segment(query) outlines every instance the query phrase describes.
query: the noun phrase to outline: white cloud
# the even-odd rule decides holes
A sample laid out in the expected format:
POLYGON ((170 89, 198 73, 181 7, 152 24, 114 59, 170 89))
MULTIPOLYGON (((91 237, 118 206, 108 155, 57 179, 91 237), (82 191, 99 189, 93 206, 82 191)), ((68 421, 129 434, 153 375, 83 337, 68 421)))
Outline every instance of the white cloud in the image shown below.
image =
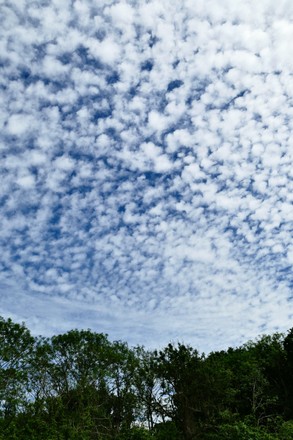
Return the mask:
POLYGON ((111 17, 115 25, 122 23, 122 27, 124 28, 124 24, 129 25, 133 22, 134 16, 134 11, 132 7, 128 4, 125 2, 120 2, 122 3, 117 3, 113 5, 108 9, 105 10, 106 14, 108 13, 111 17))
POLYGON ((66 73, 68 69, 69 68, 65 66, 59 61, 51 56, 46 56, 43 61, 43 66, 44 72, 47 76, 52 77, 58 77, 58 76, 66 73))
POLYGON ((87 39, 86 45, 88 48, 91 55, 95 58, 102 61, 104 63, 112 65, 118 60, 121 50, 120 46, 111 38, 107 38, 100 42, 93 39, 87 39))
POLYGON ((25 189, 29 189, 35 186, 35 180, 33 175, 25 175, 20 177, 17 180, 18 185, 19 185, 25 189))
POLYGON ((28 115, 21 113, 19 114, 14 114, 10 116, 8 121, 7 128, 9 134, 19 136, 24 135, 30 128, 31 130, 31 124, 33 123, 33 119, 28 115))
POLYGON ((205 173, 201 172, 199 165, 196 163, 191 163, 193 164, 186 165, 183 170, 182 175, 183 180, 188 181, 186 182, 191 182, 195 180, 199 180, 205 177, 205 173))
POLYGON ((161 132, 166 129, 168 125, 168 121, 166 117, 158 112, 151 110, 148 116, 149 125, 150 129, 155 131, 157 132, 161 132))
POLYGON ((28 160, 31 164, 36 166, 43 165, 46 161, 47 158, 45 154, 37 150, 32 150, 34 151, 29 151, 27 154, 28 160))
POLYGON ((55 161, 55 167, 63 171, 69 171, 73 169, 74 167, 74 161, 69 157, 63 156, 59 156, 55 161))
POLYGON ((287 253, 288 262, 292 265, 293 265, 293 247, 290 247, 287 253))

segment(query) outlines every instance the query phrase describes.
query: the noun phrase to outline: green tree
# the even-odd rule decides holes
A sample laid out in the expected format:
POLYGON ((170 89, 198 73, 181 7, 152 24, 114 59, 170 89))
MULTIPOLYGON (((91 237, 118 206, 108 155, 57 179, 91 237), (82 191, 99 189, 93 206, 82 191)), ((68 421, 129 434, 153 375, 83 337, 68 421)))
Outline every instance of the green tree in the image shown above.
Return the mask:
POLYGON ((34 399, 33 410, 33 417, 40 425, 47 424, 52 427, 49 438, 53 436, 52 429, 59 436, 70 439, 81 438, 88 439, 95 438, 96 434, 103 435, 111 432, 109 393, 107 382, 109 375, 109 353, 112 347, 106 335, 85 331, 71 330, 65 334, 54 336, 50 338, 38 338, 35 344, 31 364, 29 379, 34 399))
POLYGON ((263 336, 240 347, 211 353, 206 357, 190 346, 170 344, 161 351, 146 351, 143 347, 130 348, 122 341, 109 342, 107 336, 87 330, 74 330, 49 338, 33 338, 25 325, 0 318, 0 440, 177 440, 288 440, 293 438, 293 380, 293 330, 289 331, 286 337, 280 334, 263 336))
POLYGON ((184 439, 189 440, 201 435, 207 423, 207 420, 210 415, 210 407, 209 402, 210 391, 207 385, 209 382, 210 377, 204 370, 204 357, 199 355, 197 350, 179 343, 177 347, 171 344, 157 354, 157 361, 156 368, 161 379, 161 386, 166 398, 166 406, 165 404, 166 415, 174 421, 178 431, 183 433, 184 439))
POLYGON ((284 348, 286 359, 286 363, 285 367, 283 371, 283 377, 285 386, 284 389, 284 402, 285 406, 284 411, 284 416, 286 420, 293 419, 293 328, 289 330, 284 340, 284 348))
POLYGON ((143 347, 136 347, 136 356, 138 360, 138 366, 135 371, 133 379, 135 384, 137 397, 139 402, 139 419, 141 422, 146 424, 149 430, 153 430, 154 426, 161 422, 164 422, 166 417, 165 410, 165 397, 161 385, 161 381, 158 375, 155 367, 156 359, 154 352, 145 350, 143 347))
POLYGON ((34 339, 24 324, 13 323, 10 318, 6 320, 0 316, 0 416, 8 420, 20 411, 27 402, 29 398, 30 391, 28 383, 28 370, 30 362, 30 357, 33 349, 34 339))
POLYGON ((118 434, 120 432, 124 430, 129 430, 133 423, 138 418, 139 412, 139 402, 137 396, 134 377, 138 368, 139 364, 135 351, 130 349, 126 343, 119 341, 115 341, 111 346, 108 359, 109 363, 109 375, 108 380, 110 396, 111 412, 111 417, 114 431, 118 434))

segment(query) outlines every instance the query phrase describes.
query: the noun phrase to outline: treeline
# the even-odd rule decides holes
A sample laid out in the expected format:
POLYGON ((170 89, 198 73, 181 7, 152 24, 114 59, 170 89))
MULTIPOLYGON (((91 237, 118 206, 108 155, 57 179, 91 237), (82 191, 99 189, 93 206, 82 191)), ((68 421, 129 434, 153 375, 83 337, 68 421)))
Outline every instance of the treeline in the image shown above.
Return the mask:
POLYGON ((205 357, 196 350, 183 344, 170 344, 160 351, 149 351, 141 347, 130 348, 126 343, 120 341, 110 342, 105 334, 75 330, 49 338, 33 337, 25 326, 0 318, 0 440, 155 440, 293 440, 293 328, 287 335, 277 334, 262 337, 237 348, 230 348, 226 351, 214 352, 205 357))

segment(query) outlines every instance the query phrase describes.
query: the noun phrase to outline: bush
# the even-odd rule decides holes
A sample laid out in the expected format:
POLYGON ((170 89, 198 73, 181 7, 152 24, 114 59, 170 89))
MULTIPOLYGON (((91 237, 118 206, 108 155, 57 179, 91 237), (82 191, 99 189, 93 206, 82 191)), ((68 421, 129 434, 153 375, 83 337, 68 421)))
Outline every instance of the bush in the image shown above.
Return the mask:
POLYGON ((254 427, 250 426, 243 422, 239 422, 232 425, 226 424, 220 426, 218 433, 211 434, 206 438, 209 440, 280 440, 280 438, 273 435, 267 432, 263 429, 259 427, 254 427))
POLYGON ((117 440, 153 440, 153 437, 150 432, 146 429, 142 427, 133 427, 129 430, 125 431, 125 432, 120 434, 117 440))

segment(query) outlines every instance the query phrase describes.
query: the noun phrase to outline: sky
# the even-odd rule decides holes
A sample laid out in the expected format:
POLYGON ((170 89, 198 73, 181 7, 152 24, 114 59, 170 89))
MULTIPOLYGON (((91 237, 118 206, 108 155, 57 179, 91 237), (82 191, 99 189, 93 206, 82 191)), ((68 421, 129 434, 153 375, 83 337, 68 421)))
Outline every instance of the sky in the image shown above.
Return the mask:
POLYGON ((25 322, 34 334, 52 335, 76 328, 90 328, 94 331, 108 333, 110 338, 157 348, 179 340, 205 352, 239 345, 262 334, 285 331, 293 327, 292 276, 293 250, 293 137, 293 2, 289 0, 123 0, 1 0, 0 12, 0 315, 25 322))

